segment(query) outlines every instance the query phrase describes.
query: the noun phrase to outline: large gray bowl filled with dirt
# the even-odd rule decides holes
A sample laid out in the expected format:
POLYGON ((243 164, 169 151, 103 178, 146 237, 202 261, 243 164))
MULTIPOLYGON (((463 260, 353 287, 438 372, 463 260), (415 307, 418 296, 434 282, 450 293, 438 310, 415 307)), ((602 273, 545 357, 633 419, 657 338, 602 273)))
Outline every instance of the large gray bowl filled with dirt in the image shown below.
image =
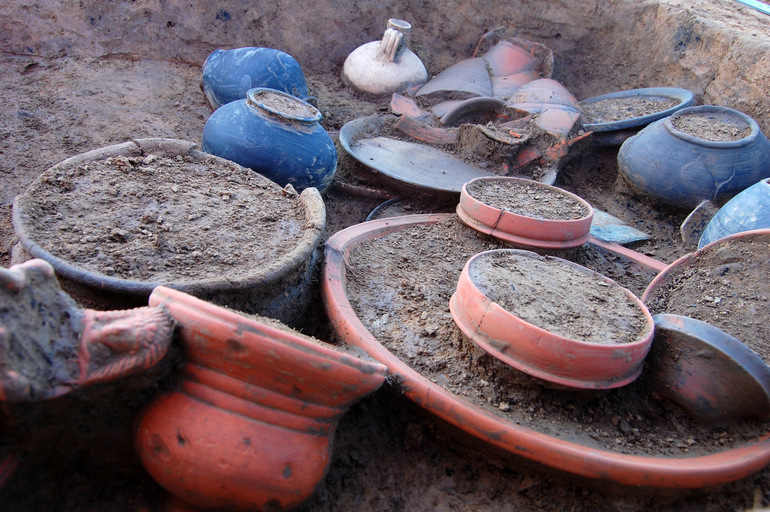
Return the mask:
POLYGON ((88 152, 68 159, 45 171, 24 193, 16 197, 13 208, 13 226, 20 243, 15 249, 15 263, 30 256, 43 259, 52 264, 65 290, 90 308, 109 309, 146 305, 149 294, 157 285, 165 285, 211 302, 250 313, 264 314, 291 324, 303 312, 310 300, 310 283, 325 222, 325 207, 318 190, 311 188, 298 195, 292 188, 283 189, 263 176, 234 163, 196 150, 193 142, 168 139, 140 139, 88 152))

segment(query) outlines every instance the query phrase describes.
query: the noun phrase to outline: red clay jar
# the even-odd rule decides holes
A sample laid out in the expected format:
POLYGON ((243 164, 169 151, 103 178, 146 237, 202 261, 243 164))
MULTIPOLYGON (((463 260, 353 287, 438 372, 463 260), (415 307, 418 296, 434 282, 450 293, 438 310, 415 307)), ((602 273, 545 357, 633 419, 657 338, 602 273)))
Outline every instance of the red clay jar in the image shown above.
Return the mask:
MULTIPOLYGON (((450 300, 450 310, 457 325, 468 338, 495 357, 521 371, 549 382, 568 387, 590 389, 609 389, 623 386, 633 381, 640 375, 653 338, 654 324, 652 317, 642 302, 629 291, 622 288, 613 281, 577 264, 557 258, 548 259, 555 266, 566 266, 569 270, 602 280, 610 287, 619 288, 638 308, 645 318, 645 328, 635 341, 627 343, 598 344, 562 336, 532 324, 508 311, 488 297, 474 281, 475 265, 484 259, 510 255, 519 258, 529 258, 545 260, 542 256, 526 251, 508 249, 483 252, 474 256, 466 263, 458 282, 457 290, 450 300)), ((508 286, 515 283, 502 282, 499 286, 508 286)))
POLYGON ((159 287, 150 295, 150 304, 165 308, 179 325, 179 335, 186 364, 178 390, 162 396, 141 413, 137 423, 135 446, 145 468, 163 487, 187 504, 205 509, 250 510, 283 510, 295 507, 311 496, 316 486, 323 480, 330 461, 332 440, 339 420, 351 404, 383 384, 387 368, 321 344, 288 330, 281 329, 205 302, 169 288, 159 287))
POLYGON ((479 231, 520 247, 548 249, 563 249, 577 247, 588 241, 593 217, 593 209, 585 200, 567 191, 530 180, 510 177, 484 177, 475 179, 463 185, 457 211, 459 218, 467 225, 479 231), (567 201, 580 203, 588 213, 579 219, 563 219, 553 220, 518 214, 508 210, 494 207, 484 203, 473 197, 469 191, 469 186, 481 184, 490 186, 507 182, 561 196, 567 201))
POLYGON ((368 331, 356 314, 346 295, 346 262, 351 251, 360 245, 388 233, 422 223, 433 223, 446 219, 448 215, 430 214, 381 219, 353 226, 337 233, 327 241, 322 289, 324 304, 335 331, 347 344, 359 347, 370 355, 388 366, 390 375, 399 382, 405 396, 416 404, 449 424, 506 453, 520 456, 552 468, 588 478, 634 486, 687 489, 714 486, 742 479, 760 470, 770 462, 770 432, 736 448, 709 455, 684 458, 652 457, 623 454, 587 447, 580 444, 532 430, 486 411, 425 378, 391 353, 368 331))

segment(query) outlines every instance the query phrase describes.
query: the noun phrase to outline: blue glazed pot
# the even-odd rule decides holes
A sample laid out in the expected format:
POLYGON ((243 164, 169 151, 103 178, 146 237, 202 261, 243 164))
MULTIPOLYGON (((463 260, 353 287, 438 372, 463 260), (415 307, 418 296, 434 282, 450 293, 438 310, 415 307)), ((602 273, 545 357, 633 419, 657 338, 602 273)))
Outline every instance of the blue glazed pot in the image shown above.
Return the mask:
POLYGON ((229 103, 216 110, 209 118, 204 127, 202 139, 202 151, 236 162, 261 174, 282 186, 290 184, 298 191, 312 186, 323 192, 329 185, 336 171, 337 157, 336 148, 331 138, 319 123, 321 115, 315 107, 289 94, 266 88, 257 88, 248 91, 247 98, 229 103))
POLYGON ((254 47, 246 47, 228 50, 217 50, 210 54, 203 65, 202 72, 201 87, 210 105, 215 110, 225 104, 241 99, 245 99, 248 91, 253 88, 269 88, 285 92, 306 101, 315 101, 309 96, 305 76, 300 66, 293 57, 286 53, 275 49, 254 47))
POLYGON ((733 198, 721 208, 711 220, 702 234, 698 245, 699 249, 711 243, 727 236, 741 232, 770 228, 770 179, 765 179, 744 190, 733 198))
POLYGON ((655 122, 624 142, 618 154, 619 173, 635 192, 652 198, 659 202, 682 208, 694 208, 703 198, 715 201, 727 199, 764 178, 770 177, 770 143, 755 121, 744 113, 724 107, 714 106, 700 106, 682 109, 672 116, 655 122), (740 140, 727 142, 715 142, 692 136, 675 128, 672 120, 684 115, 698 115, 707 120, 716 120, 729 123, 738 129, 750 128, 750 133, 740 140))

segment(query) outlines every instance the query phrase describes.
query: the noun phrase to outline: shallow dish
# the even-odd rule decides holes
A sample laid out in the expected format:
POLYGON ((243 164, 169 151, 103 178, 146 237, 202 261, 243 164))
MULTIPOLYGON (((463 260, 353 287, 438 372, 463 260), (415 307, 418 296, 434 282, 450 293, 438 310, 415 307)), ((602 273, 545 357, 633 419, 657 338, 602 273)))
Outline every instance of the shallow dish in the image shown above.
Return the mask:
POLYGON ((640 128, 654 121, 666 117, 683 108, 691 106, 694 100, 694 94, 685 89, 666 87, 657 87, 655 88, 644 88, 615 92, 586 99, 580 102, 581 106, 600 102, 606 100, 643 99, 658 100, 674 100, 679 101, 675 106, 647 115, 613 121, 590 123, 585 123, 584 127, 587 131, 600 132, 609 132, 617 130, 624 130, 634 128, 640 128))
POLYGON ((625 485, 670 488, 697 488, 717 485, 741 479, 758 471, 770 462, 770 433, 765 432, 755 440, 722 452, 686 458, 658 457, 624 454, 587 446, 573 441, 536 431, 487 411, 423 376, 383 346, 365 326, 349 301, 346 288, 348 264, 352 252, 363 245, 393 232, 420 224, 429 225, 448 219, 449 215, 415 215, 404 217, 383 219, 356 225, 339 232, 329 239, 326 246, 326 260, 322 286, 323 300, 335 331, 347 343, 361 348, 373 357, 388 366, 389 373, 405 396, 430 413, 486 443, 507 453, 527 458, 553 468, 589 478, 617 482, 625 485))

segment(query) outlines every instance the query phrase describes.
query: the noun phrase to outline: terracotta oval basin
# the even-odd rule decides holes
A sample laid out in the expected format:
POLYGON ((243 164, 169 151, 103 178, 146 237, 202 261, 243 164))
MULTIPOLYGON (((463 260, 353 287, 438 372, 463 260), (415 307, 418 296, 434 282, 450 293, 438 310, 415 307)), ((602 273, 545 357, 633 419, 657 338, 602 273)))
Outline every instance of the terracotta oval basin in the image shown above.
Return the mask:
POLYGON ((552 186, 525 179, 508 177, 485 177, 474 179, 463 185, 457 213, 461 220, 470 227, 520 247, 550 249, 565 249, 579 246, 588 241, 593 217, 593 210, 589 203, 574 194, 552 186), (549 217, 545 215, 526 211, 526 207, 520 204, 523 198, 538 196, 539 193, 559 202, 549 209, 556 214, 549 217), (481 191, 494 187, 510 189, 506 194, 509 198, 505 203, 487 204, 478 198, 481 191), (581 213, 573 216, 563 215, 569 206, 576 206, 581 213))
MULTIPOLYGON (((527 251, 513 250, 495 250, 477 254, 467 262, 459 280, 457 290, 450 302, 450 310, 455 321, 465 335, 492 355, 519 370, 544 380, 564 386, 589 389, 610 389, 628 384, 640 375, 653 338, 653 320, 647 308, 630 292, 622 288, 613 281, 574 263, 557 258, 546 258, 527 251), (586 305, 581 316, 591 314, 586 309, 591 299, 588 290, 590 283, 597 281, 607 288, 601 292, 612 297, 609 301, 616 310, 608 309, 607 319, 593 319, 599 331, 580 339, 560 334, 554 329, 550 331, 508 311, 509 305, 501 305, 493 295, 497 291, 514 287, 518 302, 524 302, 529 291, 526 278, 523 283, 513 277, 517 270, 524 270, 527 261, 568 277, 569 281, 560 284, 568 286, 586 286, 586 305), (506 268, 512 269, 501 274, 498 282, 490 283, 495 277, 481 275, 491 268, 506 268), (639 312, 643 319, 628 317, 639 312), (625 333, 638 329, 634 337, 625 333)), ((526 316, 535 316, 534 323, 543 319, 531 311, 526 316)), ((514 303, 513 310, 520 306, 514 303)))
POLYGON ((337 233, 326 244, 326 260, 322 285, 323 300, 333 326, 340 337, 347 343, 361 348, 376 359, 385 364, 407 398, 444 421, 494 447, 562 471, 589 478, 617 482, 625 485, 667 488, 701 488, 738 480, 757 472, 770 462, 770 433, 764 433, 756 439, 731 449, 709 455, 680 458, 643 456, 618 453, 586 446, 536 431, 487 411, 421 375, 383 346, 366 327, 353 308, 346 291, 347 265, 352 251, 366 243, 395 231, 405 229, 418 224, 432 224, 447 219, 449 215, 416 215, 378 220, 354 226, 337 233))

